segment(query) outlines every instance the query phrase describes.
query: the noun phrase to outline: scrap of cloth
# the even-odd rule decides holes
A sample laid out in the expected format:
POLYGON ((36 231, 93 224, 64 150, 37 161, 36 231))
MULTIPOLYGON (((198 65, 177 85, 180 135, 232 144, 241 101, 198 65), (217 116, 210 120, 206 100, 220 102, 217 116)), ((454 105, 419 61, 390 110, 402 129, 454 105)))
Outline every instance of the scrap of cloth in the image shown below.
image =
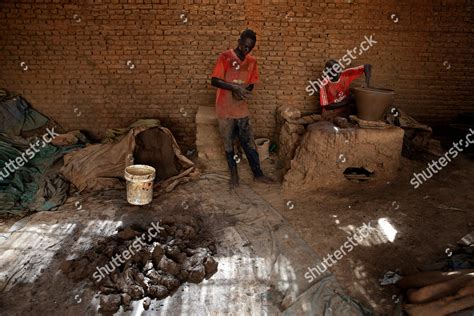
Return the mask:
POLYGON ((0 213, 11 213, 16 214, 26 211, 44 211, 53 209, 63 204, 67 197, 69 186, 68 182, 57 172, 57 163, 60 163, 61 158, 65 153, 75 149, 83 145, 76 145, 64 147, 57 147, 46 143, 42 148, 39 148, 35 155, 29 159, 21 160, 22 154, 29 148, 29 144, 35 142, 35 138, 28 140, 18 136, 4 134, 0 134, 0 213), (22 167, 18 162, 20 158, 22 167))
POLYGON ((5 133, 11 135, 20 135, 24 131, 28 131, 33 130, 44 125, 48 122, 48 118, 33 109, 24 98, 20 96, 15 96, 17 97, 0 101, 0 133, 5 133))
POLYGON ((102 143, 114 143, 118 141, 125 134, 129 132, 132 128, 137 127, 157 127, 161 125, 159 120, 155 119, 140 119, 133 123, 129 126, 125 128, 118 128, 108 129, 106 132, 106 136, 102 143))
POLYGON ((108 138, 105 143, 90 145, 80 150, 67 154, 64 158, 64 165, 61 170, 64 176, 81 191, 88 190, 120 189, 124 187, 124 171, 126 167, 135 163, 152 165, 157 171, 157 180, 162 181, 158 184, 167 191, 172 190, 180 181, 185 181, 187 177, 192 175, 195 170, 194 163, 182 154, 178 145, 171 132, 166 128, 159 126, 159 120, 140 120, 124 129, 115 129, 107 131, 108 138))

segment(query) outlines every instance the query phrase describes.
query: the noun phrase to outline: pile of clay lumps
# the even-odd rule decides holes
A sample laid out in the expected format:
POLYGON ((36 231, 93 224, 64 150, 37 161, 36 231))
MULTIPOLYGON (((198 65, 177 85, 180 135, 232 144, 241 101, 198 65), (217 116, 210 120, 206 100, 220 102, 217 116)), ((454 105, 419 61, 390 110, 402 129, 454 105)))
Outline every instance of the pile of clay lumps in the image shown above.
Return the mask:
MULTIPOLYGON (((95 264, 93 272, 95 285, 99 288, 100 306, 99 311, 106 314, 117 312, 122 305, 124 310, 130 310, 132 300, 142 300, 145 310, 149 309, 152 299, 160 300, 172 295, 184 282, 198 283, 209 278, 217 272, 218 264, 212 256, 216 250, 214 242, 199 235, 200 230, 195 220, 187 223, 159 223, 159 233, 148 234, 149 228, 134 226, 119 229, 118 233, 100 242, 98 246, 88 252, 83 258, 69 261, 65 273, 70 273, 74 279, 75 266, 86 264, 90 266, 95 264), (119 260, 112 262, 114 257, 119 260)), ((89 274, 93 271, 89 268, 89 274)))

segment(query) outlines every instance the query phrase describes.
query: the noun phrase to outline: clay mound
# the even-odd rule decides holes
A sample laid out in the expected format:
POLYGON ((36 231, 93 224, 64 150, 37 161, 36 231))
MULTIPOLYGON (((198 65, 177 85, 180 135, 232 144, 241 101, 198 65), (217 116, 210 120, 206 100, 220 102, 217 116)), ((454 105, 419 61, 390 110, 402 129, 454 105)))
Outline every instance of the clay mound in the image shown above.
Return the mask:
POLYGON ((95 285, 100 292, 100 313, 116 313, 122 305, 125 310, 130 310, 131 301, 144 299, 143 306, 147 310, 151 303, 151 299, 161 300, 171 295, 185 282, 198 283, 205 279, 209 279, 217 270, 218 264, 212 256, 216 250, 213 241, 202 237, 203 235, 195 221, 183 223, 165 222, 159 225, 155 224, 154 230, 149 227, 133 226, 120 229, 117 234, 108 238, 86 253, 80 258, 64 262, 61 269, 67 276, 77 281, 92 278, 95 285))
POLYGON ((309 125, 301 139, 300 143, 290 164, 290 168, 283 179, 283 188, 288 191, 297 190, 323 188, 339 188, 349 183, 348 179, 354 176, 346 176, 353 170, 363 170, 372 175, 371 179, 383 183, 396 177, 400 163, 404 131, 396 126, 384 129, 344 128, 336 127, 333 123, 324 121, 309 125))

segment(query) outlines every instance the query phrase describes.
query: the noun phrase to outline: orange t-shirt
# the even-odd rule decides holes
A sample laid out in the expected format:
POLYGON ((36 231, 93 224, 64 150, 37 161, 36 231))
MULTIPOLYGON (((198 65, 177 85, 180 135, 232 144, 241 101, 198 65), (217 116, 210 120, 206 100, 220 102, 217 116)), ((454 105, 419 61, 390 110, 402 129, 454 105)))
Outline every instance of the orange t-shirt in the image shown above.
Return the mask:
MULTIPOLYGON (((218 78, 231 83, 254 84, 258 82, 259 76, 257 66, 256 58, 248 54, 243 61, 238 58, 233 49, 231 49, 220 54, 211 76, 218 78)), ((224 89, 218 88, 216 95, 216 113, 218 118, 243 118, 249 116, 248 103, 244 100, 237 100, 232 95, 232 91, 224 89)))
POLYGON ((350 93, 349 87, 351 83, 363 74, 365 69, 363 65, 347 69, 342 72, 338 81, 334 82, 329 80, 320 90, 320 105, 324 111, 325 107, 329 104, 343 101, 350 93))

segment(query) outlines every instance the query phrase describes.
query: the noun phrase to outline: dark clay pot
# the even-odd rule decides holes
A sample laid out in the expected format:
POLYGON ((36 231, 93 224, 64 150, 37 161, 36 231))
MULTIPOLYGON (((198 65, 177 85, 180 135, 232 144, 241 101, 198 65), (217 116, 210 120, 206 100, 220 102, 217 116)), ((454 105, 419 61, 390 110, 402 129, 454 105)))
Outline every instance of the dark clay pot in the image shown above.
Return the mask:
POLYGON ((358 87, 353 89, 355 95, 357 110, 357 115, 359 119, 370 121, 377 121, 382 120, 385 112, 386 108, 393 105, 394 101, 395 91, 387 89, 373 88, 358 87))

